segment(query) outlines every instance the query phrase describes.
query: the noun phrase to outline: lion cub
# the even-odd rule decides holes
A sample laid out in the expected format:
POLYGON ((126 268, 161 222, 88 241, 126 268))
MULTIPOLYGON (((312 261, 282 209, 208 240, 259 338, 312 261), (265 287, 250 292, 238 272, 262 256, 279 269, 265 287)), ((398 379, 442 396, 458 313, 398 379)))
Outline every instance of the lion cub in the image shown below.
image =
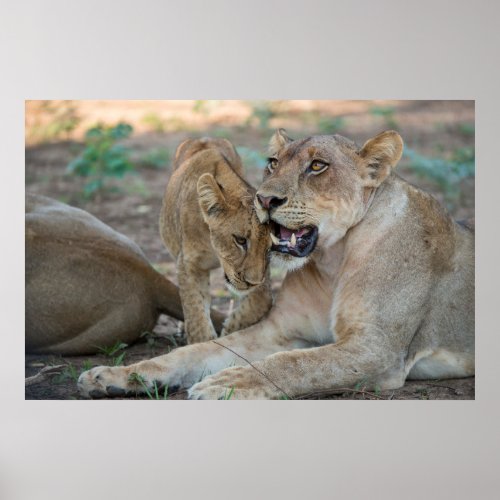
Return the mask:
POLYGON ((255 191, 242 177, 242 165, 240 157, 230 142, 224 139, 203 138, 186 140, 177 147, 173 166, 174 170, 166 187, 160 219, 160 232, 167 249, 176 260, 179 285, 185 319, 185 329, 189 343, 201 342, 216 338, 216 333, 210 319, 209 272, 222 265, 228 285, 237 291, 246 292, 239 307, 224 322, 222 335, 248 327, 260 320, 268 311, 273 302, 267 270, 268 254, 271 244, 268 226, 260 224, 254 211, 253 202, 255 191))

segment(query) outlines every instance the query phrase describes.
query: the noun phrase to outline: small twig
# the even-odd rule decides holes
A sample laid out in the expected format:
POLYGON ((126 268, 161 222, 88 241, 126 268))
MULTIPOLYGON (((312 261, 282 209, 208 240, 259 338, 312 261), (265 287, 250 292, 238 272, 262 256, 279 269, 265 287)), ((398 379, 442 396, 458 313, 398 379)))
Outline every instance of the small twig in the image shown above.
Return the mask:
POLYGON ((25 378, 25 387, 40 383, 49 378, 50 375, 55 375, 61 373, 61 369, 65 368, 68 365, 58 365, 54 366, 47 366, 41 369, 36 375, 29 377, 25 378))
POLYGON ((426 382, 420 382, 423 383, 426 385, 432 386, 435 387, 446 388, 451 390, 455 392, 456 394, 457 390, 457 389, 453 387, 441 384, 438 384, 426 382))
POLYGON ((358 390, 349 388, 339 388, 337 389, 312 392, 301 396, 295 399, 305 399, 318 396, 325 396, 329 395, 342 394, 348 392, 365 395, 378 399, 382 400, 386 400, 386 398, 380 396, 374 393, 362 390, 358 390))
POLYGON ((256 367, 248 360, 244 357, 228 347, 222 344, 221 344, 214 340, 212 340, 212 342, 228 350, 243 360, 247 363, 255 370, 264 377, 273 385, 280 391, 289 399, 292 399, 287 393, 272 380, 270 379, 268 375, 267 375, 256 367))

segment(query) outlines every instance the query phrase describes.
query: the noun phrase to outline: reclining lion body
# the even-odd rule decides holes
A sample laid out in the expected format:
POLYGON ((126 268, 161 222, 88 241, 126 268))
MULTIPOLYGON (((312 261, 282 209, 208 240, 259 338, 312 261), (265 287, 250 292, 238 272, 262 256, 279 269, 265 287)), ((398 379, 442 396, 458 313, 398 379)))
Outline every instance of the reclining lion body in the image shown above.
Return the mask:
MULTIPOLYGON (((128 343, 137 339, 142 332, 152 329, 160 311, 182 320, 182 309, 177 287, 152 268, 140 248, 132 241, 84 211, 45 197, 27 193, 26 198, 25 236, 26 306, 26 351, 60 354, 86 354, 96 352, 98 347, 108 346, 120 341, 128 343)), ((218 315, 215 321, 220 330, 222 317, 218 315)))
POLYGON ((189 397, 196 399, 221 399, 230 392, 233 398, 248 399, 291 397, 312 393, 352 388, 359 384, 368 389, 394 389, 402 386, 406 378, 439 378, 472 376, 474 372, 474 235, 472 230, 454 222, 431 196, 407 183, 392 172, 402 154, 403 142, 396 132, 385 132, 368 141, 361 149, 354 142, 339 136, 319 136, 293 142, 280 130, 271 141, 269 171, 257 193, 255 204, 260 220, 269 224, 274 235, 273 254, 285 265, 295 270, 287 274, 275 303, 268 316, 256 325, 213 342, 184 347, 164 356, 123 368, 98 367, 80 375, 79 388, 83 395, 101 397, 118 387, 124 392, 138 390, 128 379, 130 372, 138 372, 151 388, 154 383, 189 388, 189 397))

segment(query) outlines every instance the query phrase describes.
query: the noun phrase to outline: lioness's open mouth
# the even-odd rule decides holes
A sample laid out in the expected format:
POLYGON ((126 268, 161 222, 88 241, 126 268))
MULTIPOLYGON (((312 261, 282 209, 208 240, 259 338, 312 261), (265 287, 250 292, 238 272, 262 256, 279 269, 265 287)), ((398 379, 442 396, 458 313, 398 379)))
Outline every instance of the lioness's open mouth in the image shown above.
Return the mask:
POLYGON ((293 230, 285 227, 271 220, 270 220, 272 245, 271 250, 297 257, 306 257, 314 250, 318 237, 318 228, 315 226, 307 226, 293 230))

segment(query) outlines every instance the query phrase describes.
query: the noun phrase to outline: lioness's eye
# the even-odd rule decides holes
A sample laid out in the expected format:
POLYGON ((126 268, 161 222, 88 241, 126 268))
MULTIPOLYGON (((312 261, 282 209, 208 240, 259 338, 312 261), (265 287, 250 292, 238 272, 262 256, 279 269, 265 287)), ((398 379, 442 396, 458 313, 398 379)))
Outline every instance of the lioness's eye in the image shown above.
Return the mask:
POLYGON ((268 158, 268 162, 267 167, 268 170, 271 174, 273 172, 277 165, 278 160, 275 158, 268 158))
POLYGON ((318 174, 324 171, 328 168, 329 165, 325 162, 318 160, 314 160, 310 165, 308 169, 308 171, 314 174, 318 174))
POLYGON ((247 241, 246 238, 239 236, 233 235, 234 240, 236 243, 236 244, 245 249, 247 245, 247 241))

